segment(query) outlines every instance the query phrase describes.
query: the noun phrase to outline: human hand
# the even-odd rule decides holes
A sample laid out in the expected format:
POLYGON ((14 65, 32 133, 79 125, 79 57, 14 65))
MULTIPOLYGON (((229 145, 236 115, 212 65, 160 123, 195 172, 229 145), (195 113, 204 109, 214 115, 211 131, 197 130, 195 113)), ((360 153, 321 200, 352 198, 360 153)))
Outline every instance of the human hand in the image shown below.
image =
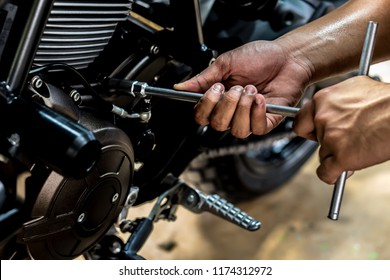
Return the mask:
POLYGON ((186 82, 175 85, 175 89, 179 90, 199 92, 206 92, 195 107, 195 119, 199 125, 209 125, 219 131, 224 131, 230 128, 233 135, 239 138, 245 138, 251 133, 259 135, 267 133, 279 124, 283 117, 265 113, 265 102, 269 103, 288 106, 295 106, 301 97, 304 90, 310 80, 310 67, 295 57, 291 57, 286 47, 274 41, 255 41, 247 44, 219 56, 216 61, 201 73, 186 82))
POLYGON ((389 143, 390 133, 390 84, 376 81, 366 76, 357 76, 317 92, 311 100, 305 103, 295 118, 293 129, 297 135, 320 142, 319 157, 320 164, 317 170, 317 175, 323 181, 329 184, 333 184, 344 170, 355 171, 384 162, 390 159, 390 147, 389 143))

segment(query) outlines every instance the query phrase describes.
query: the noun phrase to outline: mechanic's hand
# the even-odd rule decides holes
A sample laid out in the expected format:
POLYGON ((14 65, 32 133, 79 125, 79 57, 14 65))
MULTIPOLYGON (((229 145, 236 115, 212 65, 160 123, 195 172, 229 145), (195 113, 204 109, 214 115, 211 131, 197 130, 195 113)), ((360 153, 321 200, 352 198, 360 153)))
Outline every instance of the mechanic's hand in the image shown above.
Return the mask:
POLYGON ((265 113, 265 103, 293 106, 297 104, 310 80, 310 67, 303 62, 290 56, 286 48, 274 41, 255 41, 247 44, 219 56, 216 61, 201 73, 186 82, 175 85, 175 89, 180 90, 198 92, 206 92, 195 108, 195 119, 200 126, 209 124, 215 129, 219 131, 230 129, 233 135, 240 138, 245 138, 251 133, 259 135, 267 133, 280 123, 283 117, 265 113))
POLYGON ((317 92, 311 101, 306 102, 295 118, 293 130, 300 136, 317 141, 321 144, 319 151, 320 165, 317 170, 318 177, 326 183, 333 184, 344 170, 355 171, 390 160, 390 84, 376 81, 366 76, 358 76, 317 92))

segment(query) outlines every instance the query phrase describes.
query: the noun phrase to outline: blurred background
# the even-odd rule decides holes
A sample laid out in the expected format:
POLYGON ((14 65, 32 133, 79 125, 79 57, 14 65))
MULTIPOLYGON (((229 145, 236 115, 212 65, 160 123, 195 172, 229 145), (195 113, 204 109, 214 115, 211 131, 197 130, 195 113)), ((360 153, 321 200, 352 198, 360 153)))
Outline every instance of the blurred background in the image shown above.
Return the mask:
MULTIPOLYGON (((390 162, 375 166, 355 173, 347 182, 339 220, 333 221, 327 218, 333 190, 333 186, 326 185, 318 179, 315 172, 318 165, 318 156, 316 152, 310 159, 290 181, 274 191, 248 201, 239 203, 235 205, 262 222, 261 230, 249 232, 207 213, 197 215, 183 208, 179 208, 176 222, 159 221, 155 225, 155 230, 140 252, 146 259, 228 259, 307 260, 351 260, 390 259, 389 231, 390 227, 390 162)), ((370 76, 379 76, 384 82, 390 82, 390 62, 385 62, 371 66, 370 76)), ((130 216, 137 217, 147 214, 153 206, 152 202, 131 209, 130 216)), ((191 181, 191 172, 183 173, 183 179, 191 181)))

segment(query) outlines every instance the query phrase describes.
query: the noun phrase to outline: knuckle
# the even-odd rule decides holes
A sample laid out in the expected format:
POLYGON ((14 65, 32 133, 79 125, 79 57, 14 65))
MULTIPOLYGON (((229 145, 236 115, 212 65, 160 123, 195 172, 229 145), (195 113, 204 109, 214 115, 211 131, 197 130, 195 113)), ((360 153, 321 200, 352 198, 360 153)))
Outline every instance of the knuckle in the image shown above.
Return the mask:
POLYGON ((208 116, 207 116, 202 112, 196 108, 195 109, 194 114, 194 118, 195 122, 199 124, 200 125, 205 125, 209 124, 209 121, 208 116))
POLYGON ((292 129, 294 133, 298 136, 305 136, 305 132, 301 125, 300 124, 299 120, 296 119, 293 123, 292 129))
POLYGON ((326 115, 322 114, 315 114, 314 119, 314 123, 316 124, 317 128, 318 126, 323 127, 327 124, 328 120, 328 117, 326 115))
POLYGON ((320 90, 316 93, 314 94, 312 99, 313 99, 314 102, 319 102, 317 101, 322 102, 318 100, 322 99, 325 95, 326 96, 332 92, 331 87, 326 87, 320 90))
POLYGON ((213 92, 209 91, 205 93, 199 101, 199 104, 204 105, 210 104, 214 105, 218 103, 221 98, 222 94, 218 92, 213 92))
POLYGON ((253 129, 252 127, 252 134, 257 135, 265 135, 263 134, 267 133, 266 129, 261 127, 262 128, 258 127, 254 127, 253 129))
POLYGON ((209 124, 209 120, 208 119, 201 116, 195 115, 195 119, 194 117, 196 123, 200 125, 205 125, 209 124))
POLYGON ((213 118, 210 122, 211 127, 217 131, 224 131, 228 129, 228 125, 223 121, 218 119, 213 118))
POLYGON ((321 165, 317 170, 316 172, 319 179, 327 184, 331 184, 335 183, 336 179, 336 178, 333 177, 328 169, 324 167, 321 168, 321 165))
POLYGON ((232 129, 231 132, 231 134, 237 138, 242 139, 247 138, 250 133, 250 132, 245 130, 239 129, 232 129))

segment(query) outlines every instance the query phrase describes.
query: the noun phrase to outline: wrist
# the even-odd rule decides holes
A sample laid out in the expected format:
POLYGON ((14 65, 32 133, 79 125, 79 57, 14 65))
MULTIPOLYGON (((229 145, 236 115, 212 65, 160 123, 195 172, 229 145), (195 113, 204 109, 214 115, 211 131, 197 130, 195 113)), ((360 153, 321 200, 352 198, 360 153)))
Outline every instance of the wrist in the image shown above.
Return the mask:
POLYGON ((301 80, 301 84, 305 87, 313 82, 316 74, 316 68, 312 61, 306 54, 306 48, 298 42, 293 40, 292 36, 288 36, 284 37, 281 37, 275 40, 274 43, 279 46, 283 53, 285 58, 285 68, 290 68, 290 71, 301 80))

